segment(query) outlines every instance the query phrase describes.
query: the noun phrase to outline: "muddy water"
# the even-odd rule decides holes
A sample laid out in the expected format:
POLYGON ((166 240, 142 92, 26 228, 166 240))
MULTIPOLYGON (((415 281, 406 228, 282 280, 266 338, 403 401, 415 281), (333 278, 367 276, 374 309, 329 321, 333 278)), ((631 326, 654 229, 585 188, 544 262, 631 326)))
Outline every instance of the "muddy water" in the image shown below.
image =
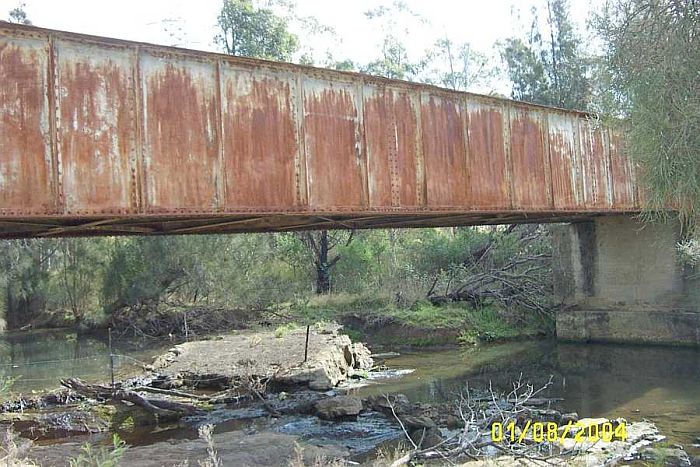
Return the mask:
POLYGON ((546 392, 547 396, 564 398, 561 404, 563 410, 579 413, 583 417, 625 418, 630 421, 646 419, 654 421, 670 441, 680 443, 698 454, 700 450, 691 446, 700 434, 700 349, 589 344, 583 345, 541 341, 535 342, 501 344, 473 350, 454 350, 408 352, 386 362, 390 368, 415 368, 416 371, 397 380, 386 380, 361 390, 362 394, 389 392, 402 392, 415 401, 454 400, 467 383, 472 387, 488 387, 489 381, 497 388, 504 390, 521 376, 541 388, 552 374, 554 382, 546 392))

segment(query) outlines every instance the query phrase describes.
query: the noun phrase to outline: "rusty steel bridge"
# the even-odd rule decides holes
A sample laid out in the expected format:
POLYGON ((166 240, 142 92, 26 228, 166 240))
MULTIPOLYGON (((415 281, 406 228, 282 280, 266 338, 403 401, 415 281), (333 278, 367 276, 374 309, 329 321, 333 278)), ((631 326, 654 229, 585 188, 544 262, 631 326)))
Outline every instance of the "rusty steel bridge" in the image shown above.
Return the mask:
POLYGON ((0 23, 0 238, 84 235, 213 233, 332 228, 405 227, 560 221, 639 211, 642 200, 635 179, 636 169, 623 152, 623 135, 601 124, 593 115, 357 74, 0 23))

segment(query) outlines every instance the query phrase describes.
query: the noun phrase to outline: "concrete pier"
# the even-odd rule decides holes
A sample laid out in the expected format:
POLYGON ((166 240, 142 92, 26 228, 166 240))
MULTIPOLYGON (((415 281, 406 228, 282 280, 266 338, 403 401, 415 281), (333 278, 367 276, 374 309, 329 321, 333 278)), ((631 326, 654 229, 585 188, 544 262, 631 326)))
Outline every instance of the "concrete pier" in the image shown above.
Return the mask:
POLYGON ((700 315, 697 311, 697 282, 677 261, 676 245, 680 237, 679 222, 657 223, 644 223, 630 216, 603 216, 591 221, 553 226, 553 262, 556 292, 563 305, 557 316, 557 337, 565 340, 700 345, 700 315))

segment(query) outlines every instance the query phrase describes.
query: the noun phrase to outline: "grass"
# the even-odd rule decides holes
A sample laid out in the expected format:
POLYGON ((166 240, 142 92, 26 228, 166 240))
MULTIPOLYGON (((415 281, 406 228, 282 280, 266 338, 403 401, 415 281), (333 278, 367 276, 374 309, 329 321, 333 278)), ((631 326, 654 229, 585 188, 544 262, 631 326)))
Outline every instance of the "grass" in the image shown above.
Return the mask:
POLYGON ((297 324, 293 322, 291 323, 284 324, 282 325, 277 327, 275 330, 274 334, 276 338, 281 338, 298 328, 297 324))
MULTIPOLYGON (((430 346, 457 343, 465 345, 473 345, 483 342, 509 340, 551 332, 547 325, 535 322, 534 315, 522 313, 514 320, 514 313, 507 313, 495 306, 491 306, 475 309, 464 303, 453 303, 436 306, 425 300, 420 300, 408 307, 397 306, 392 297, 340 294, 315 296, 302 304, 293 305, 291 311, 299 321, 309 322, 313 320, 328 321, 342 321, 345 316, 352 315, 363 317, 367 322, 381 323, 385 322, 425 330, 424 336, 397 339, 397 344, 416 346, 430 346), (429 332, 436 330, 460 331, 454 333, 455 337, 452 341, 446 340, 444 331, 440 336, 431 336, 429 332)), ((363 329, 354 329, 346 327, 344 331, 354 340, 364 340, 368 337, 363 329)))

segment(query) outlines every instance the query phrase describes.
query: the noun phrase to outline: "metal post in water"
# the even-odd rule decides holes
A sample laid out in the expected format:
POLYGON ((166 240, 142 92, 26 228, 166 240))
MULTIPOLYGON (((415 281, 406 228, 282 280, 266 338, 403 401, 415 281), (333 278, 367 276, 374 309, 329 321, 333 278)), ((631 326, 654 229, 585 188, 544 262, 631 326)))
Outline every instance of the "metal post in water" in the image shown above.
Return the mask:
POLYGON ((308 351, 309 339, 310 325, 307 325, 306 334, 305 347, 304 362, 306 362, 308 357, 308 351))
POLYGON ((184 328, 186 341, 188 341, 189 334, 188 330, 187 313, 185 310, 184 317, 184 328))
POLYGON ((114 372, 114 358, 112 346, 112 334, 111 327, 109 327, 108 330, 108 345, 109 349, 110 367, 111 385, 113 391, 115 389, 114 372))

